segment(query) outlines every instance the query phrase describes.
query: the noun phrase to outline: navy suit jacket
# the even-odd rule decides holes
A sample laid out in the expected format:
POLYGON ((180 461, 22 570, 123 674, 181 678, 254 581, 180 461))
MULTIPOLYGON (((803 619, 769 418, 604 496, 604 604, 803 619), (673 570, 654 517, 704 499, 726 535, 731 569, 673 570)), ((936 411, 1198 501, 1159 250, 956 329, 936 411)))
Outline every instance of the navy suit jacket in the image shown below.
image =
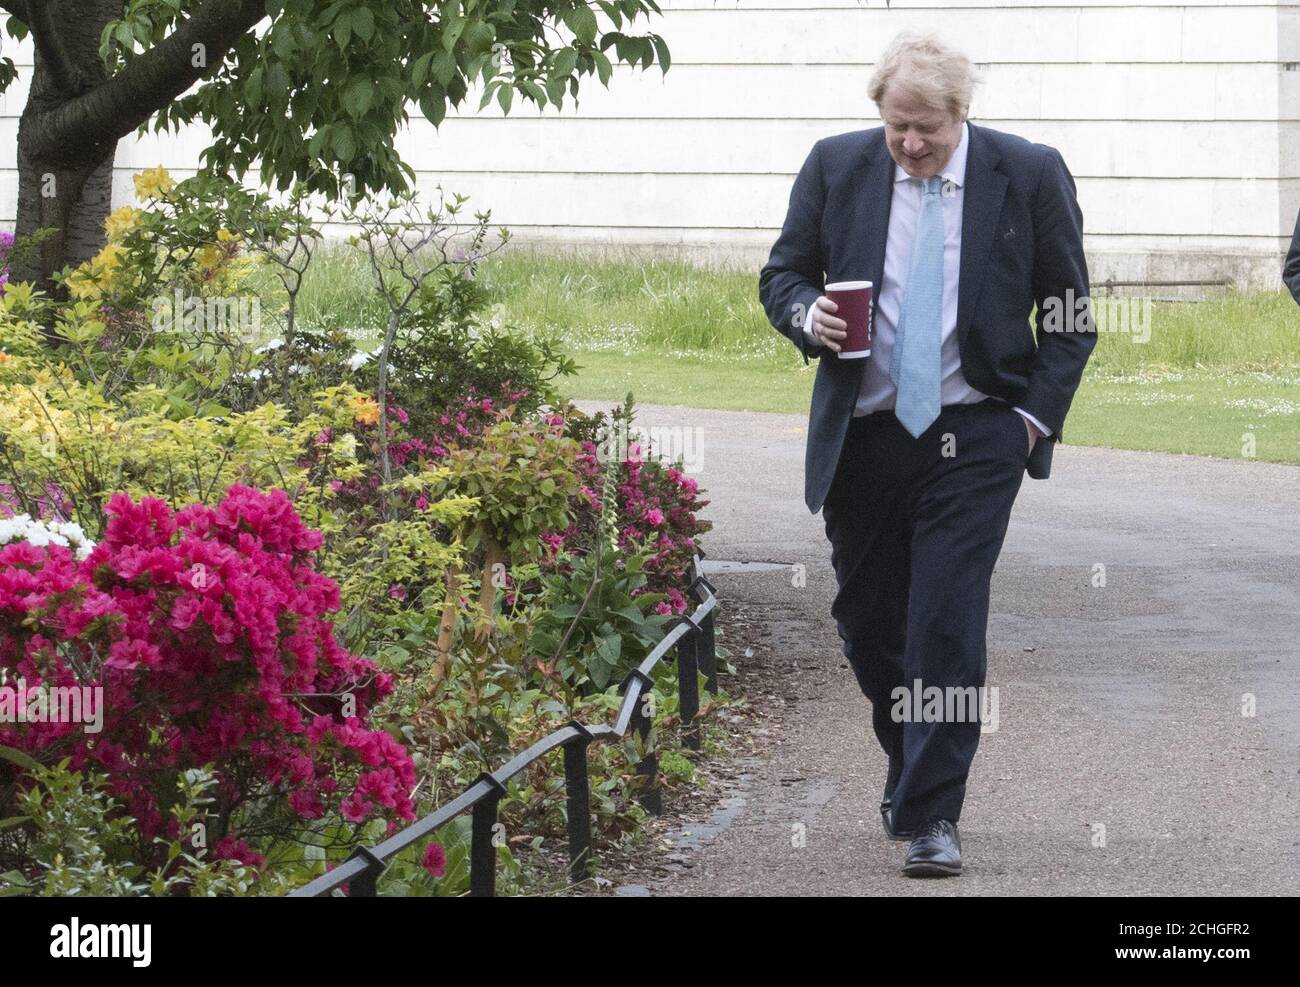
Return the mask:
MULTIPOLYGON (((963 376, 972 387, 1024 409, 1052 430, 1051 442, 1040 438, 1026 464, 1031 478, 1048 476, 1053 442, 1060 439, 1064 421, 1096 337, 1075 184, 1058 150, 1006 133, 970 123, 966 179, 964 187, 957 332, 963 376), (1044 299, 1058 298, 1069 332, 1044 328, 1044 299), (1033 306, 1038 305, 1036 333, 1028 321, 1033 306)), ((806 362, 819 358, 811 405, 805 464, 805 499, 810 512, 819 512, 832 483, 846 432, 857 402, 865 360, 841 360, 827 348, 809 343, 801 330, 806 314, 828 282, 869 279, 878 289, 882 282, 895 164, 886 146, 883 126, 826 137, 815 142, 794 183, 784 224, 759 277, 759 297, 771 323, 798 347, 806 362)))
POLYGON ((1292 242, 1283 269, 1283 279, 1288 289, 1298 304, 1300 304, 1300 215, 1298 215, 1292 242))

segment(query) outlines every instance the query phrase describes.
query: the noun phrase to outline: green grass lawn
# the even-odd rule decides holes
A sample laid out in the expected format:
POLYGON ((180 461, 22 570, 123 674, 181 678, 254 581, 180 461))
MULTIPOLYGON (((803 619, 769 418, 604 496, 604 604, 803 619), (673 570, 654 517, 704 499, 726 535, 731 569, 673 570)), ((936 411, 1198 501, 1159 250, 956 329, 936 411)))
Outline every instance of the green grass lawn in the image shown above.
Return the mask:
MULTIPOLYGON (((643 259, 634 254, 597 260, 575 254, 516 249, 493 256, 479 270, 508 323, 559 337, 582 369, 564 384, 570 398, 622 400, 630 390, 638 402, 807 414, 817 363, 806 366, 794 346, 769 325, 757 298, 757 271, 711 270, 680 261, 643 259)), ((1250 436, 1258 460, 1300 464, 1300 309, 1285 292, 1236 294, 1198 303, 1152 303, 1147 332, 1102 332, 1064 429, 1068 443, 1241 458, 1250 436)), ((366 300, 363 265, 337 251, 326 255, 309 279, 302 309, 308 318, 331 318, 347 325, 382 324, 382 313, 366 300)))
MULTIPOLYGON (((1225 373, 1205 370, 1121 376, 1088 373, 1075 397, 1064 433, 1069 444, 1242 458, 1247 434, 1254 435, 1254 459, 1300 465, 1300 371, 1288 377, 1257 373, 1225 373)), ((690 357, 664 358, 645 352, 628 355, 605 352, 579 352, 574 355, 582 370, 568 387, 573 397, 621 401, 630 389, 639 403, 662 403, 714 408, 807 414, 816 364, 803 368, 802 358, 790 347, 796 367, 751 367, 690 357)))

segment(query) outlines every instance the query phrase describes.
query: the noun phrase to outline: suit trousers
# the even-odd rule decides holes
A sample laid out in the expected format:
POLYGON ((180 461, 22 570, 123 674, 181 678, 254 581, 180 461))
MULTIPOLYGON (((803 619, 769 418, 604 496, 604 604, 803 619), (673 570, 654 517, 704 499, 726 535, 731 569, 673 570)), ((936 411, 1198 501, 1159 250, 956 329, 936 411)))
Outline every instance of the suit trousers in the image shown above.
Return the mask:
POLYGON ((938 686, 944 696, 982 695, 986 672, 986 635, 991 579, 1028 459, 1028 438, 1023 418, 1007 403, 990 397, 978 403, 943 406, 937 420, 919 437, 913 439, 890 410, 853 418, 822 513, 838 587, 832 610, 847 658, 872 708, 872 728, 886 755, 902 761, 903 769, 891 801, 894 826, 906 832, 933 818, 959 820, 969 771, 980 737, 980 719, 959 715, 964 707, 943 702, 944 715, 914 716, 922 704, 912 696, 918 687, 925 698, 938 686))

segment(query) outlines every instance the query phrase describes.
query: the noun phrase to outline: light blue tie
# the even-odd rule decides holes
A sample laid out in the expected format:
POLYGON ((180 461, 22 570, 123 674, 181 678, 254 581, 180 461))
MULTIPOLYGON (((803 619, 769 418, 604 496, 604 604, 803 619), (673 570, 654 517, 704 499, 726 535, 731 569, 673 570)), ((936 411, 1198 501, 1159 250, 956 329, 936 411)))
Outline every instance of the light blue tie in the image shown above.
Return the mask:
POLYGON ((941 176, 925 178, 921 210, 891 358, 889 375, 897 390, 895 415, 913 437, 919 437, 936 419, 940 412, 940 359, 942 304, 944 281, 944 230, 942 201, 940 196, 941 176))

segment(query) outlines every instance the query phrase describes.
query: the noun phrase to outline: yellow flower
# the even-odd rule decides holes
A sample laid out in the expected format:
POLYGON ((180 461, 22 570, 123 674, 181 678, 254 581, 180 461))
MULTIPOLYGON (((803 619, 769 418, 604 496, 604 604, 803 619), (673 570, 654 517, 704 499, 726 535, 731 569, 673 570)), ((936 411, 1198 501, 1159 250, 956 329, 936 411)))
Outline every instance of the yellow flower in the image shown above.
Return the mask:
POLYGON ((353 399, 352 405, 355 410, 354 418, 357 422, 367 425, 377 425, 379 418, 379 404, 373 399, 363 394, 353 399))
POLYGON ((142 214, 141 210, 128 206, 123 206, 111 213, 106 219, 104 225, 105 232, 110 243, 118 243, 137 225, 142 214))
POLYGON ((74 270, 66 282, 70 294, 76 300, 94 300, 99 298, 105 290, 112 287, 126 251, 120 245, 109 243, 92 260, 84 263, 74 270))
POLYGON ((80 301, 97 299, 101 295, 102 290, 98 283, 90 275, 86 265, 82 265, 67 278, 66 285, 70 294, 74 300, 80 301))
POLYGON ((99 280, 106 285, 111 285, 126 253, 125 249, 117 244, 110 243, 104 246, 92 261, 92 266, 101 272, 99 280))
POLYGON ((225 253, 218 246, 210 244, 198 250, 196 257, 200 268, 206 271, 214 271, 225 261, 225 253))
POLYGON ((240 238, 237 234, 232 233, 224 228, 218 229, 217 234, 216 234, 218 242, 238 242, 240 238))
POLYGON ((137 197, 141 202, 153 199, 165 199, 175 186, 175 182, 161 165, 155 168, 146 169, 133 177, 137 197))
POLYGON ((92 262, 86 262, 75 269, 66 281, 66 285, 72 298, 77 301, 94 300, 99 299, 103 292, 103 286, 95 275, 92 262))

